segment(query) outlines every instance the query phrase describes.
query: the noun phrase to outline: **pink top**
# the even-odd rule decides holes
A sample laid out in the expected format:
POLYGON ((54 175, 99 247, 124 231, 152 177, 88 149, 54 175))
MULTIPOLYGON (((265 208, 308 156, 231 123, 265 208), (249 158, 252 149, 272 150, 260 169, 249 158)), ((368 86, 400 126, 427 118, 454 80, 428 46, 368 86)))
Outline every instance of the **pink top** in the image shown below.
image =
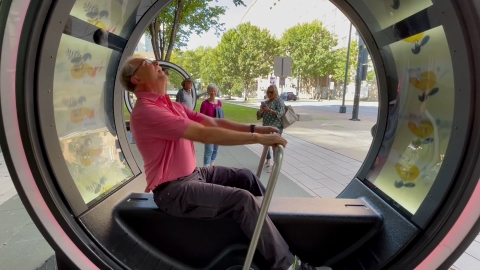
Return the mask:
POLYGON ((193 121, 200 122, 206 117, 187 108, 183 104, 171 101, 167 94, 163 96, 154 93, 146 92, 136 93, 137 99, 135 106, 131 115, 130 125, 132 134, 134 138, 139 151, 144 161, 144 166, 147 182, 147 186, 144 192, 150 192, 162 183, 178 179, 178 178, 190 175, 196 169, 196 159, 194 146, 193 142, 182 138, 183 135, 187 128, 193 121))
POLYGON ((220 100, 216 100, 219 102, 217 104, 213 104, 207 100, 206 100, 201 103, 200 113, 201 113, 214 118, 216 117, 216 108, 218 107, 222 107, 222 104, 220 100))

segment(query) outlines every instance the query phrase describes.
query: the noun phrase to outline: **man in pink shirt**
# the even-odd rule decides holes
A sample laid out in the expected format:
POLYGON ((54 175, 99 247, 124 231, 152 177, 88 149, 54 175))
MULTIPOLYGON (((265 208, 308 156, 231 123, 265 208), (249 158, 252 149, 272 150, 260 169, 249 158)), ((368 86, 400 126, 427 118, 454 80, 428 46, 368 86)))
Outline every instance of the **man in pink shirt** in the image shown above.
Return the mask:
MULTIPOLYGON (((167 77, 158 64, 147 59, 132 57, 126 61, 121 70, 121 82, 125 88, 137 95, 137 101, 131 116, 130 122, 132 134, 144 162, 147 183, 146 192, 153 191, 155 203, 164 212, 177 217, 206 218, 214 219, 229 216, 236 221, 248 237, 252 237, 259 211, 261 206, 254 196, 263 196, 265 189, 256 176, 250 171, 246 169, 227 168, 218 166, 197 168, 193 141, 209 144, 228 145, 261 144, 271 146, 280 144, 286 147, 287 141, 278 134, 278 129, 273 127, 257 127, 234 123, 224 119, 213 118, 194 112, 180 103, 172 102, 166 94, 167 77)), ((267 216, 257 248, 271 265, 271 269, 280 270, 291 269, 295 257, 290 253, 288 246, 270 219, 267 216)))

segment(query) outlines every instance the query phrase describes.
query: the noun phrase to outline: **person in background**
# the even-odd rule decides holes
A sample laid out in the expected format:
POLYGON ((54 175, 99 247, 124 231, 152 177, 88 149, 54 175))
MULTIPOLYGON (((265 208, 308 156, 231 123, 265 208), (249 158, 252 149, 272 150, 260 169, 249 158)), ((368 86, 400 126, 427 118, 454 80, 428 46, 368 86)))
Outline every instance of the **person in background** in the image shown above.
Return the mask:
MULTIPOLYGON (((282 115, 285 114, 285 105, 283 101, 279 96, 278 90, 276 85, 270 85, 267 90, 267 100, 261 104, 260 108, 257 112, 257 119, 263 119, 263 126, 272 126, 278 128, 280 136, 283 132, 283 126, 281 120, 280 120, 282 115)), ((271 151, 269 147, 267 154, 266 166, 267 168, 271 167, 272 163, 271 161, 272 157, 271 151)), ((272 172, 269 169, 268 172, 272 172)), ((272 154, 275 155, 275 152, 272 154)))
POLYGON ((176 102, 177 102, 184 104, 188 109, 193 110, 196 101, 193 94, 192 90, 193 86, 193 80, 189 78, 184 79, 181 84, 183 88, 179 90, 176 96, 176 102))
MULTIPOLYGON (((222 104, 220 100, 216 99, 216 97, 218 90, 216 84, 208 84, 207 89, 208 99, 204 100, 201 105, 200 113, 204 114, 213 118, 224 118, 223 115, 222 104)), ((218 145, 212 144, 205 144, 204 157, 204 166, 206 167, 213 166, 217 156, 218 152, 218 145)))

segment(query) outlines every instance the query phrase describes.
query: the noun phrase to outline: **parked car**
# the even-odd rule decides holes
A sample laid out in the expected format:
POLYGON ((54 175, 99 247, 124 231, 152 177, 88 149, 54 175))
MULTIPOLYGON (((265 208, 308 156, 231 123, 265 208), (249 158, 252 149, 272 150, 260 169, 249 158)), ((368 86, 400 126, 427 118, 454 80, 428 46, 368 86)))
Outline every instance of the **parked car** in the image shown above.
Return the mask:
POLYGON ((295 101, 297 100, 297 96, 292 92, 285 92, 281 94, 280 97, 281 98, 284 100, 288 101, 291 100, 295 101))

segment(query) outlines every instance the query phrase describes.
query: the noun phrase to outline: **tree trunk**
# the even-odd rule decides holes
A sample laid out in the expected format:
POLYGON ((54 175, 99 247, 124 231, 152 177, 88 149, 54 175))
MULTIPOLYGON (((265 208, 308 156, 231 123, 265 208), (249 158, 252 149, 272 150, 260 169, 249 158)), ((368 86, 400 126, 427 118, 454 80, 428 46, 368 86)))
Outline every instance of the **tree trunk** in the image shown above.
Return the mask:
POLYGON ((163 27, 161 31, 159 31, 160 33, 160 46, 161 58, 162 60, 165 59, 165 53, 166 35, 164 27, 163 27))
POLYGON ((165 61, 169 61, 171 57, 175 41, 176 41, 176 36, 178 32, 178 30, 180 26, 181 17, 183 12, 184 2, 186 1, 182 0, 177 0, 177 7, 175 13, 174 22, 171 31, 170 38, 167 51, 166 54, 165 61))
POLYGON ((149 30, 151 35, 151 42, 154 53, 154 55, 157 60, 161 60, 159 51, 158 40, 158 28, 154 26, 156 26, 156 20, 157 22, 156 18, 149 26, 149 30))
POLYGON ((245 96, 244 100, 247 101, 248 91, 249 85, 246 81, 246 83, 244 83, 245 91, 244 89, 245 95, 245 96))

